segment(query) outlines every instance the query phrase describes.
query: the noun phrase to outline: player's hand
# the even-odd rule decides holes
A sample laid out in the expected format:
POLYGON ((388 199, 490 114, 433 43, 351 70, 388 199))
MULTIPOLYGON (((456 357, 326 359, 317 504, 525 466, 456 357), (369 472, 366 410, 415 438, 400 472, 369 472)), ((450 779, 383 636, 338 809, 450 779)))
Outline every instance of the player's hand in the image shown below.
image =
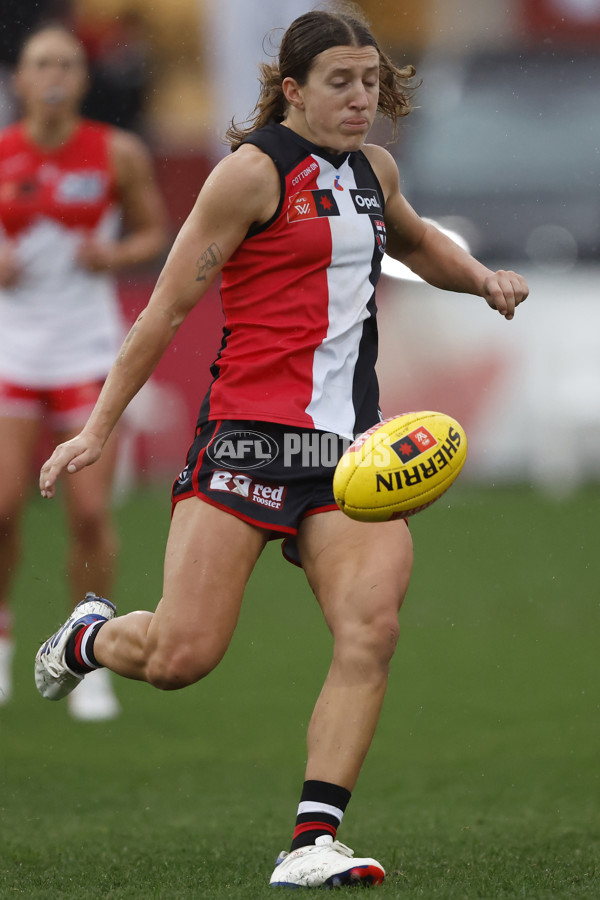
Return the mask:
POLYGON ((0 246, 0 287, 6 288, 11 287, 18 282, 21 272, 21 267, 15 250, 13 246, 10 242, 3 242, 0 246))
POLYGON ((82 432, 72 439, 57 446, 49 459, 43 464, 40 474, 40 491, 43 498, 52 498, 55 493, 55 485, 58 478, 64 470, 72 474, 93 463, 100 457, 102 448, 99 440, 93 435, 82 432))
POLYGON ((91 272, 109 272, 117 269, 119 264, 118 255, 118 244, 115 242, 106 242, 98 241, 92 238, 86 238, 80 245, 76 254, 76 261, 84 268, 91 272))
POLYGON ((482 291, 482 295, 490 307, 498 312, 508 320, 513 318, 517 306, 527 298, 529 290, 524 278, 513 271, 499 270, 484 279, 482 291))

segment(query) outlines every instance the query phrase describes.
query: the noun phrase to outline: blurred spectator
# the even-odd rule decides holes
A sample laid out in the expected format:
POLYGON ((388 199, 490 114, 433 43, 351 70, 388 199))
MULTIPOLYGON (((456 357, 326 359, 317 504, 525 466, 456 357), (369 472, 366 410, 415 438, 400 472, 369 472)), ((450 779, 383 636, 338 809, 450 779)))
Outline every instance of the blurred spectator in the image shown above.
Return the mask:
POLYGON ((133 10, 124 10, 120 16, 113 19, 80 17, 75 20, 75 30, 86 50, 89 62, 90 78, 90 89, 84 102, 83 111, 84 115, 127 129, 142 131, 142 116, 150 69, 150 49, 141 15, 133 10))
POLYGON ((16 109, 10 83, 10 72, 16 62, 19 49, 28 33, 48 18, 62 19, 62 11, 65 5, 61 0, 2 0, 2 21, 0 31, 0 128, 10 123, 16 115, 16 109))

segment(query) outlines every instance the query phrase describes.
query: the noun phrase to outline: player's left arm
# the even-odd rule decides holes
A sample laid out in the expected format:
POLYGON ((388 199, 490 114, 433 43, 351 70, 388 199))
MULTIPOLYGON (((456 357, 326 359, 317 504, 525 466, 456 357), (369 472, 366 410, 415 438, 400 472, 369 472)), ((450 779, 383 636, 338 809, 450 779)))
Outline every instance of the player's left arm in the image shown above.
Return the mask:
POLYGON ((434 226, 423 221, 401 193, 397 166, 390 154, 381 147, 369 145, 365 150, 383 189, 385 198, 385 219, 387 234, 386 253, 402 262, 428 283, 445 290, 474 294, 483 297, 490 307, 496 310, 507 319, 512 319, 516 308, 528 295, 528 288, 524 278, 513 271, 505 270, 492 271, 477 260, 434 226))
POLYGON ((88 239, 80 248, 79 261, 92 271, 115 271, 122 268, 152 261, 165 249, 168 236, 166 208, 156 183, 150 154, 143 142, 135 134, 114 128, 111 138, 111 155, 116 177, 118 198, 122 213, 124 232, 122 239, 108 243, 94 238, 88 239))

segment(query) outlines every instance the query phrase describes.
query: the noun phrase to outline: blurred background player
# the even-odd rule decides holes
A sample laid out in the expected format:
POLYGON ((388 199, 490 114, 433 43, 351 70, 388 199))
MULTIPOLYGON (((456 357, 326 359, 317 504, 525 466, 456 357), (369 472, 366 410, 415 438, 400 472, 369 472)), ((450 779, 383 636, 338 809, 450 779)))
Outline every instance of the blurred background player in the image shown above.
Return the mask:
MULTIPOLYGON (((113 274, 124 267, 149 262, 159 255, 166 243, 166 215, 154 179, 149 154, 139 138, 117 128, 81 118, 80 107, 87 89, 87 65, 82 45, 66 28, 51 24, 32 34, 22 47, 14 77, 14 90, 23 110, 23 119, 0 132, 0 704, 11 695, 11 664, 13 652, 9 590, 19 559, 20 526, 42 425, 50 429, 55 439, 64 440, 77 433, 93 406, 122 339, 123 332, 113 274)), ((110 510, 112 481, 118 444, 112 438, 101 463, 64 486, 69 538, 67 570, 73 604, 93 585, 110 592, 116 568, 117 540, 110 510)), ((118 713, 118 702, 105 675, 72 694, 69 711, 79 719, 109 718, 118 713)))

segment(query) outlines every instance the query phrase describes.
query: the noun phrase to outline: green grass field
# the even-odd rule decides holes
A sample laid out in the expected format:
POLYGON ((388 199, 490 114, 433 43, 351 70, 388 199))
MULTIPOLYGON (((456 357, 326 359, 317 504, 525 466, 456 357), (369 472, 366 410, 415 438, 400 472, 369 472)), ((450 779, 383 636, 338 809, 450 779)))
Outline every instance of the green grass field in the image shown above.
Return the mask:
MULTIPOLYGON (((338 837, 360 854, 377 856, 390 874, 376 896, 416 898, 600 898, 599 489, 594 487, 557 506, 526 488, 488 491, 457 485, 443 501, 411 522, 416 548, 415 574, 401 618, 402 634, 380 728, 338 837)), ((58 507, 34 499, 28 514, 26 556, 15 593, 18 641, 14 702, 0 710, 0 898, 229 898, 248 900, 273 896, 268 880, 277 851, 288 845, 303 775, 305 727, 329 661, 330 639, 301 572, 283 561, 277 545, 268 547, 249 586, 240 625, 227 658, 206 682, 175 694, 161 694, 140 683, 117 681, 124 714, 109 725, 71 722, 65 704, 43 702, 34 689, 32 662, 39 643, 63 620, 62 544, 58 507)), ((168 489, 134 494, 118 510, 123 546, 117 601, 121 612, 154 606, 160 592, 163 549, 169 517, 168 489)))

